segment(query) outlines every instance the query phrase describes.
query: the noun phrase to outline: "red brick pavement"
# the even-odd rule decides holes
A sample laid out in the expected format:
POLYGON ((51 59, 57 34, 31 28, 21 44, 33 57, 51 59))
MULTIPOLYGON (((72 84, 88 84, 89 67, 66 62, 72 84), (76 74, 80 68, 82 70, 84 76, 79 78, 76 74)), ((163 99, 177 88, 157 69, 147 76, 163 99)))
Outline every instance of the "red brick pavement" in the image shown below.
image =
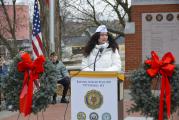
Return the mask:
MULTIPOLYGON (((19 120, 43 120, 43 114, 44 116, 44 120, 64 120, 64 112, 65 114, 66 104, 57 104, 55 105, 51 105, 47 108, 45 112, 44 111, 42 116, 42 112, 40 113, 37 114, 39 115, 33 115, 33 114, 29 116, 25 117, 22 116, 22 114, 19 118, 19 120)), ((1 120, 17 120, 18 116, 18 114, 14 114, 16 115, 13 115, 7 118, 1 120)), ((66 118, 65 120, 71 120, 70 119, 70 111, 71 107, 70 109, 70 103, 69 106, 67 110, 67 113, 66 118)))
MULTIPOLYGON (((47 110, 43 113, 45 118, 44 120, 60 120, 64 120, 64 112, 65 112, 66 104, 59 104, 61 103, 54 105, 50 105, 48 109, 47 107, 47 110)), ((134 113, 129 115, 126 111, 129 109, 132 103, 130 100, 125 100, 124 103, 124 118, 129 116, 133 117, 137 117, 141 116, 140 113, 134 113)), ((19 120, 28 120, 28 119, 29 118, 29 120, 39 120, 43 120, 43 118, 42 113, 39 113, 38 115, 38 119, 37 119, 37 115, 32 115, 29 117, 28 117, 24 118, 25 117, 20 116, 19 120)), ((70 113, 71 107, 69 103, 69 106, 67 110, 67 113, 66 118, 65 120, 72 120, 70 118, 71 111, 70 113)), ((17 120, 17 118, 18 114, 14 114, 16 115, 9 116, 8 118, 0 119, 3 120, 17 120)), ((172 115, 173 119, 171 120, 179 120, 179 116, 176 114, 172 115)))
MULTIPOLYGON (((129 100, 125 100, 124 105, 124 119, 126 117, 130 117, 128 116, 133 117, 140 117, 141 116, 140 113, 136 113, 128 114, 127 111, 130 107, 133 102, 129 100)), ((171 120, 179 120, 179 116, 178 113, 174 113, 176 114, 172 114, 171 117, 172 117, 171 120)), ((178 110, 178 112, 179 112, 179 111, 178 110)))

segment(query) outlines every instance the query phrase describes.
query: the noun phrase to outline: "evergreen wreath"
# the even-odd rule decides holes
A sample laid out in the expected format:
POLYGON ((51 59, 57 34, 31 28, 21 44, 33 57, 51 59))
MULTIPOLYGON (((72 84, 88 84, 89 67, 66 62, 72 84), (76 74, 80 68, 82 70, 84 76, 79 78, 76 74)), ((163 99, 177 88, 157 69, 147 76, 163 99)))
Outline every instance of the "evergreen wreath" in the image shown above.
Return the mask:
MULTIPOLYGON (((39 90, 35 90, 34 95, 33 93, 32 113, 36 114, 37 113, 47 108, 51 101, 51 97, 56 91, 56 72, 55 68, 50 60, 46 60, 44 64, 44 72, 41 74, 39 78, 40 84, 39 90)), ((21 59, 20 55, 18 55, 13 59, 13 63, 11 64, 9 73, 4 79, 0 79, 2 80, 2 86, 1 86, 4 96, 6 105, 8 110, 12 111, 16 111, 19 110, 19 97, 22 89, 22 85, 24 77, 24 74, 20 72, 19 73, 17 69, 17 65, 21 60, 21 59)))
MULTIPOLYGON (((155 90, 157 86, 161 86, 161 79, 162 75, 158 72, 156 76, 152 77, 147 73, 147 71, 151 66, 147 64, 144 64, 142 67, 135 71, 134 71, 130 77, 131 84, 130 89, 131 91, 132 101, 134 101, 134 103, 128 111, 130 113, 137 112, 141 112, 141 114, 147 117, 152 117, 156 120, 158 119, 159 107, 159 100, 160 98, 157 92, 155 91, 152 91, 152 82, 156 81, 155 82, 154 89, 155 90)), ((175 64, 175 68, 172 75, 169 79, 170 84, 171 88, 171 109, 170 113, 172 114, 172 113, 176 112, 179 106, 179 66, 175 64)), ((167 116, 166 101, 164 101, 164 116, 163 114, 164 119, 167 119, 167 116)))

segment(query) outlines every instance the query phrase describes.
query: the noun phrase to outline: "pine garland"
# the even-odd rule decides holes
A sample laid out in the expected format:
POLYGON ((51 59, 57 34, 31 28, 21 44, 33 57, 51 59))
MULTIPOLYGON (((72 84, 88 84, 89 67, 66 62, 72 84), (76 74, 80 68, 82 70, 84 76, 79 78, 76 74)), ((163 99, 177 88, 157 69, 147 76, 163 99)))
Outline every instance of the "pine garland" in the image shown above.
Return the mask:
MULTIPOLYGON (((45 71, 44 72, 41 76, 39 80, 40 82, 40 90, 36 91, 33 96, 32 113, 36 114, 37 113, 41 111, 46 109, 50 103, 51 99, 51 97, 56 91, 56 71, 52 63, 48 60, 45 61, 44 67, 45 71)), ((18 54, 13 60, 13 62, 10 67, 10 70, 8 76, 3 79, 2 80, 2 90, 4 95, 7 108, 12 111, 16 111, 19 110, 19 98, 22 88, 23 79, 24 77, 23 73, 18 72, 17 67, 18 62, 22 61, 21 60, 20 56, 18 54)))

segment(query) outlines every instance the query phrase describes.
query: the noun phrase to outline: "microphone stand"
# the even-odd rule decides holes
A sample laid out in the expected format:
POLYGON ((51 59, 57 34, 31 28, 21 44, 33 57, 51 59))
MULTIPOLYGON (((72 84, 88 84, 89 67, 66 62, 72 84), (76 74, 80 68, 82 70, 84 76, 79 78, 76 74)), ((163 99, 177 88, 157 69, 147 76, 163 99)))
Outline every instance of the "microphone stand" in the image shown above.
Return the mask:
POLYGON ((96 67, 96 60, 99 53, 103 53, 102 52, 104 48, 100 48, 95 58, 94 63, 94 67, 93 71, 95 71, 96 67))

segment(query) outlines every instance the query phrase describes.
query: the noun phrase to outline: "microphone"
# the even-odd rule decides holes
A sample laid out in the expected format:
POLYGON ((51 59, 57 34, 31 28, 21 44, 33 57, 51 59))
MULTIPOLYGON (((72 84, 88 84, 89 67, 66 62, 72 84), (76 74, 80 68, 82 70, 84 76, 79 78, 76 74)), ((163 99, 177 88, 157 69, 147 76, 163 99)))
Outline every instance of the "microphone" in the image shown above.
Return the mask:
POLYGON ((101 57, 102 53, 104 49, 105 48, 100 48, 99 51, 100 52, 99 57, 101 57))
POLYGON ((104 48, 100 48, 99 51, 101 54, 103 52, 104 48))

